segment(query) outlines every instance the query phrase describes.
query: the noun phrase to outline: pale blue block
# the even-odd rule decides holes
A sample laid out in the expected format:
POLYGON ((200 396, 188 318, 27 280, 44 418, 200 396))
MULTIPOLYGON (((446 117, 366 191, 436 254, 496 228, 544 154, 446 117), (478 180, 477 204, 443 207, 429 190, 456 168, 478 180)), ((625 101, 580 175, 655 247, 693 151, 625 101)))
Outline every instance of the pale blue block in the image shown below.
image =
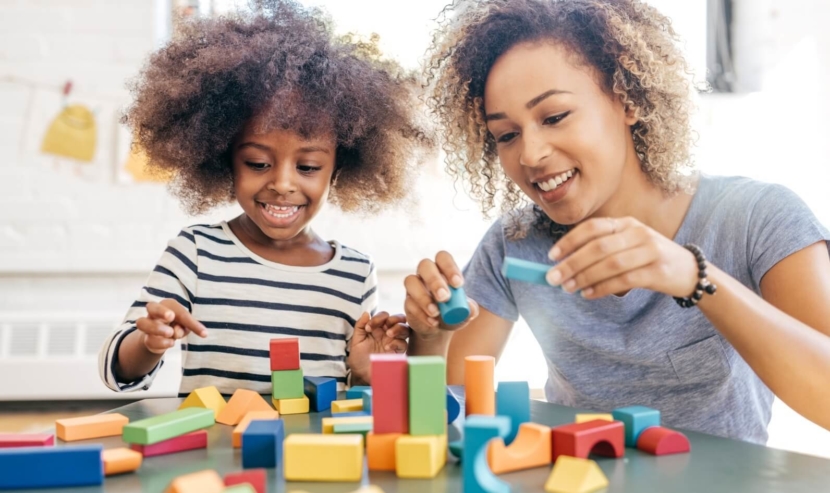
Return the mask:
POLYGON ((509 493, 511 489, 509 484, 501 480, 492 473, 487 462, 487 444, 493 439, 506 437, 510 430, 510 418, 503 416, 493 416, 471 415, 466 418, 464 429, 463 454, 467 459, 462 460, 463 480, 463 493, 509 493))
POLYGON ((468 301, 463 287, 455 288, 449 285, 450 299, 446 302, 439 302, 438 304, 442 319, 447 325, 455 325, 463 322, 470 316, 470 311, 468 301))
POLYGON ((511 257, 505 257, 502 268, 502 272, 503 276, 509 279, 549 286, 549 284, 546 280, 546 273, 554 266, 545 264, 528 261, 511 257))
POLYGON ((505 444, 508 445, 514 440, 518 432, 520 424, 530 422, 530 404, 529 385, 525 380, 521 382, 499 382, 496 397, 496 413, 501 416, 508 416, 511 420, 511 431, 505 439, 505 444))
POLYGON ((636 447, 637 441, 641 433, 648 427, 660 425, 660 411, 643 406, 631 406, 611 411, 615 420, 623 422, 625 429, 625 443, 627 447, 636 447))
POLYGON ((336 417, 340 418, 347 417, 361 417, 370 416, 372 415, 368 413, 363 411, 353 411, 355 412, 350 412, 338 413, 332 414, 332 417, 336 417))
POLYGON ((372 388, 362 390, 363 408, 363 412, 370 414, 372 413, 372 406, 371 408, 372 400, 372 388))
POLYGON ((369 386, 355 386, 346 390, 346 400, 358 399, 362 398, 362 394, 363 390, 369 390, 372 388, 369 386))

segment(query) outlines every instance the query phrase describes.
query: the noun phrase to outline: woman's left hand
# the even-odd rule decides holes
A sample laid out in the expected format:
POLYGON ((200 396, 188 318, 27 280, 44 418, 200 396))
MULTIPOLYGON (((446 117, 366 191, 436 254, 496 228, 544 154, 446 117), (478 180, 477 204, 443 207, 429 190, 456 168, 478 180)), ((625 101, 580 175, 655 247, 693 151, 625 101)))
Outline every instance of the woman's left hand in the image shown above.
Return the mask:
POLYGON ((551 260, 562 260, 547 272, 547 280, 552 286, 561 285, 565 291, 572 293, 580 291, 583 297, 591 300, 609 295, 624 293, 635 288, 644 288, 678 297, 689 297, 696 287, 698 270, 697 262, 693 254, 685 248, 631 217, 611 218, 592 218, 579 224, 559 240, 548 253, 551 260))

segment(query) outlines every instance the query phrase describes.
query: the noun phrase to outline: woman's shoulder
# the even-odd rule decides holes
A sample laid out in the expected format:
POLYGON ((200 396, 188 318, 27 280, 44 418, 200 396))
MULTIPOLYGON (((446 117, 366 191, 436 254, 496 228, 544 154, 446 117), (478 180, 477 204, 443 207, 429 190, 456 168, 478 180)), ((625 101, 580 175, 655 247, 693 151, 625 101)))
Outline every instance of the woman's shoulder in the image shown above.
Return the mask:
POLYGON ((797 195, 789 188, 782 184, 767 182, 743 176, 736 175, 732 176, 701 174, 697 189, 698 193, 702 196, 703 205, 728 204, 733 207, 745 206, 746 210, 750 210, 762 200, 791 201, 800 201, 797 195))

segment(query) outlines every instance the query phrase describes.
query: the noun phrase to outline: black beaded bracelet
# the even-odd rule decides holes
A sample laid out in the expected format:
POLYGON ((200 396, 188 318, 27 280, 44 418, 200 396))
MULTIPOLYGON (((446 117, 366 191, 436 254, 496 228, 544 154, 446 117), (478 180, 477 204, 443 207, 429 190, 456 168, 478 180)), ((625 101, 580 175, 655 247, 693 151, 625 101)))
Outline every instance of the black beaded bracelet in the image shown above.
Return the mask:
POLYGON ((687 244, 683 246, 694 254, 698 265, 698 282, 694 291, 690 297, 683 298, 673 297, 680 307, 687 308, 696 306, 702 297, 704 292, 711 295, 715 294, 718 287, 708 281, 707 272, 706 268, 707 264, 706 258, 701 249, 697 245, 691 244, 687 244))

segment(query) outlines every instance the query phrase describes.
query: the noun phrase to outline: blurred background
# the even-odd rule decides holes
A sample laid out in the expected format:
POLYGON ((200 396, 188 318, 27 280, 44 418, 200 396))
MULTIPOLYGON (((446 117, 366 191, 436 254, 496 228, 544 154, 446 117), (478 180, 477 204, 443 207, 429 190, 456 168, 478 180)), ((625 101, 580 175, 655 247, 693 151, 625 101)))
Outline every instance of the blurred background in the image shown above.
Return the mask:
MULTIPOLYGON (((41 425, 13 418, 21 412, 58 412, 87 404, 106 409, 122 404, 118 400, 175 395, 179 384, 178 354, 173 351, 151 390, 129 394, 113 394, 99 381, 96 356, 101 344, 129 307, 168 241, 185 225, 229 219, 240 212, 232 206, 203 217, 187 217, 161 184, 143 173, 144 157, 130 153, 130 134, 118 124, 120 111, 130 102, 125 83, 137 74, 148 54, 176 35, 177 17, 221 15, 248 3, 234 0, 0 0, 0 431, 36 428, 41 425)), ((738 174, 787 185, 801 195, 824 224, 830 224, 828 182, 830 87, 830 2, 819 0, 649 0, 674 20, 699 83, 708 82, 714 90, 698 96, 696 163, 701 170, 714 174, 738 174)), ((413 191, 419 201, 366 222, 329 208, 316 221, 317 232, 374 256, 379 267, 382 310, 402 312, 403 277, 414 271, 418 261, 444 248, 466 263, 488 225, 472 202, 444 176, 441 159, 427 165, 413 191)), ((303 0, 328 10, 342 33, 378 34, 385 54, 417 70, 445 0, 303 0)), ((830 457, 830 434, 776 402, 770 430, 770 446, 830 457)), ((547 374, 541 351, 526 326, 519 323, 497 368, 498 380, 528 380, 532 388, 541 389, 547 374)))

